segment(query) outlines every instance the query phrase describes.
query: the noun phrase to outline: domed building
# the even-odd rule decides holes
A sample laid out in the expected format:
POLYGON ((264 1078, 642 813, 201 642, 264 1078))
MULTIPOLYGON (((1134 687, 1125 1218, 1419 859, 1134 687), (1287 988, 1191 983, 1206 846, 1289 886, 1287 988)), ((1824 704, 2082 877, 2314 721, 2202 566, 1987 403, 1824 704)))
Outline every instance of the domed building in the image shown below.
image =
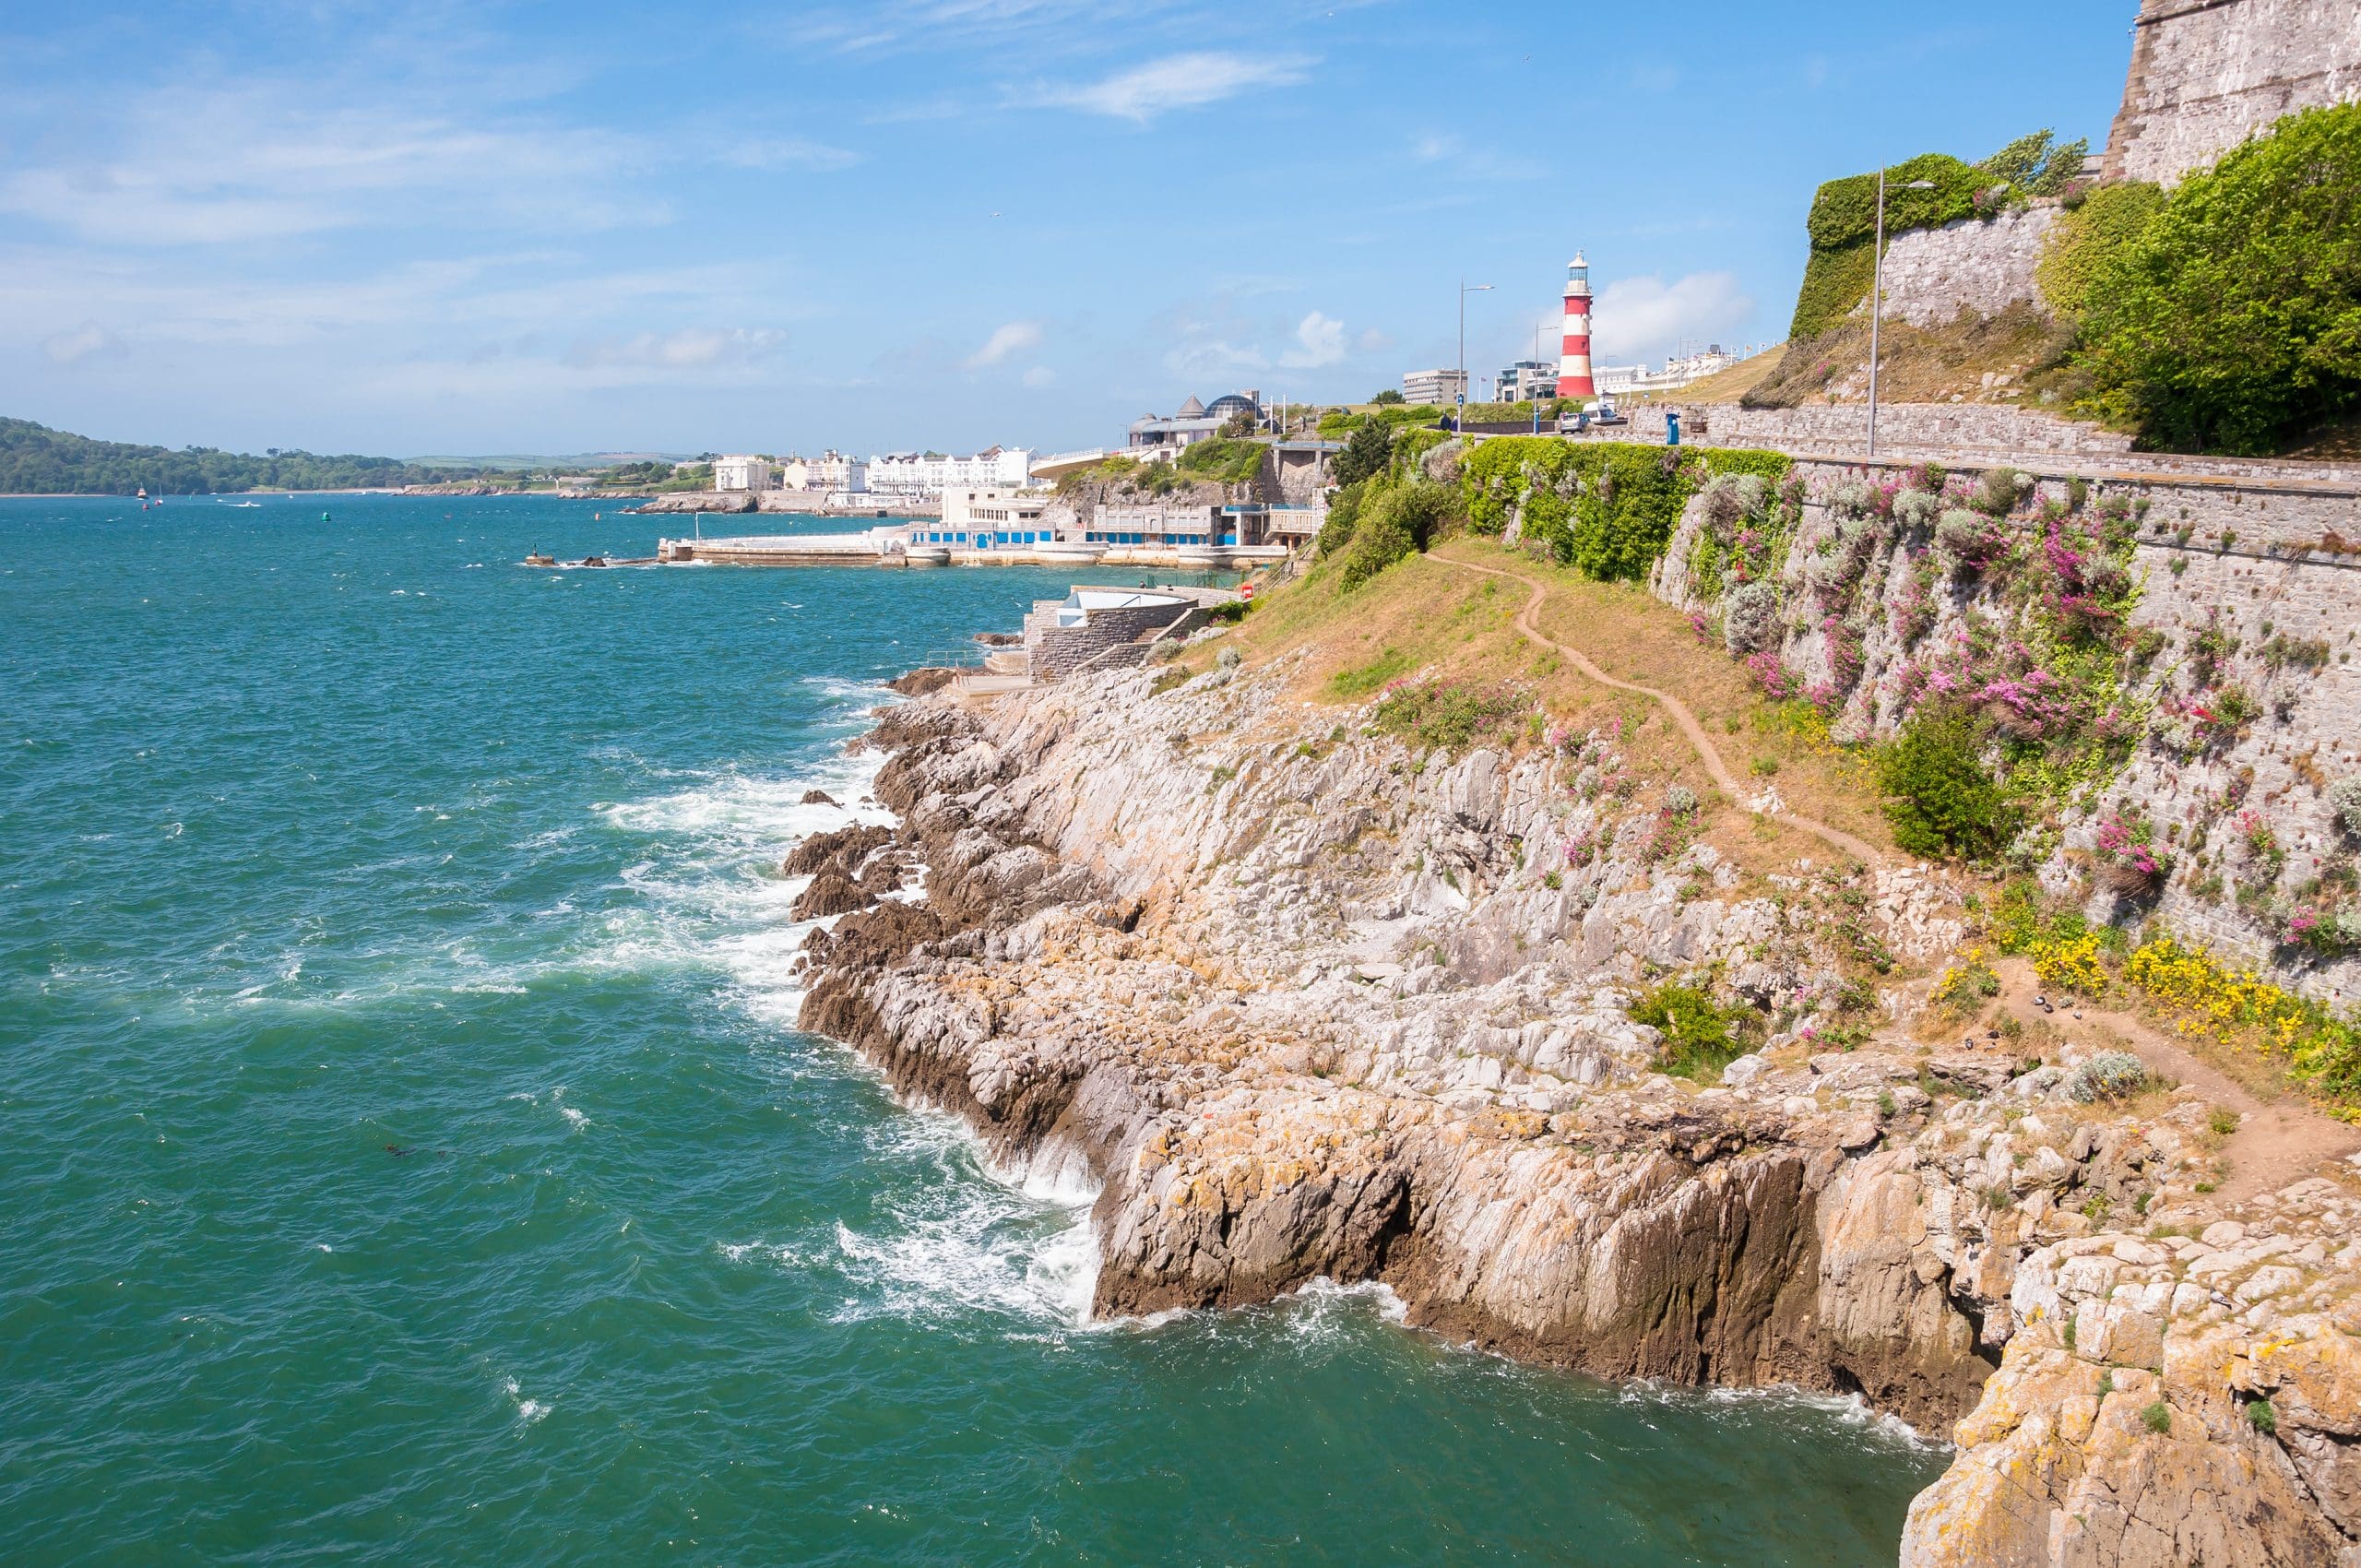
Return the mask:
POLYGON ((1130 425, 1127 445, 1133 449, 1175 451, 1202 440, 1215 438, 1234 417, 1242 414, 1258 426, 1263 419, 1258 389, 1249 389, 1219 396, 1208 406, 1192 396, 1170 416, 1145 415, 1130 425))

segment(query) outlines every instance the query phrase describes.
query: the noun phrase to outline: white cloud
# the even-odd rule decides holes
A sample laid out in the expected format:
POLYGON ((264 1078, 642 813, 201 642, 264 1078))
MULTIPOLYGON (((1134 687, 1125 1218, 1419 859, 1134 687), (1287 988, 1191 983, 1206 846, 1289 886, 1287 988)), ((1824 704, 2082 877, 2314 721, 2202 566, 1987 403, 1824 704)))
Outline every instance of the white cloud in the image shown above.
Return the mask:
POLYGON ((1296 335, 1299 346, 1282 354, 1277 362, 1281 366, 1292 369, 1313 369, 1338 363, 1347 354, 1345 327, 1342 322, 1315 310, 1305 316, 1297 327, 1296 335))
POLYGON ((984 345, 965 362, 966 369, 979 369, 1001 363, 1011 356, 1038 347, 1043 340, 1042 327, 1038 322, 1015 321, 1003 325, 993 331, 984 345))
POLYGON ((43 341, 42 349, 52 362, 61 365, 69 365, 98 354, 119 350, 122 346, 115 337, 93 322, 85 322, 78 327, 54 334, 43 341))
POLYGON ((1703 340, 1728 337, 1751 317, 1756 303, 1743 291, 1735 274, 1724 271, 1691 273, 1667 285, 1659 275, 1617 279, 1600 289, 1594 308, 1594 359, 1600 363, 1658 360, 1679 350, 1682 339, 1703 340))
POLYGON ((1022 384, 1028 388, 1040 389, 1052 386, 1056 379, 1054 372, 1048 367, 1037 365, 1026 370, 1022 376, 1022 384))
POLYGON ((1489 148, 1470 147, 1456 134, 1427 134, 1414 139, 1409 150, 1412 162, 1437 167, 1458 178, 1487 181, 1516 181, 1538 178, 1545 171, 1528 157, 1503 154, 1489 148))
POLYGON ((22 158, 0 180, 0 210, 99 241, 150 245, 246 244, 348 229, 488 218, 530 227, 562 217, 571 229, 651 220, 665 215, 660 203, 623 201, 616 183, 685 153, 611 130, 514 116, 479 120, 422 106, 390 90, 372 99, 316 84, 258 79, 223 87, 172 88, 129 95, 120 111, 97 119, 79 107, 16 106, 54 122, 42 158, 22 158))
POLYGON ((1192 52, 1170 56, 1081 88, 1048 90, 1038 95, 1036 101, 1084 110, 1144 125, 1164 112, 1216 102, 1255 88, 1290 85, 1303 81, 1309 60, 1290 57, 1262 59, 1222 52, 1192 52))
POLYGON ((800 137, 750 139, 725 149, 722 160, 735 167, 762 170, 796 168, 820 172, 835 172, 847 169, 860 161, 859 153, 800 137))
POLYGON ((776 329, 729 329, 686 328, 665 334, 645 331, 629 336, 579 340, 567 352, 564 362, 576 368, 623 368, 668 372, 747 362, 767 357, 784 344, 785 334, 776 329))

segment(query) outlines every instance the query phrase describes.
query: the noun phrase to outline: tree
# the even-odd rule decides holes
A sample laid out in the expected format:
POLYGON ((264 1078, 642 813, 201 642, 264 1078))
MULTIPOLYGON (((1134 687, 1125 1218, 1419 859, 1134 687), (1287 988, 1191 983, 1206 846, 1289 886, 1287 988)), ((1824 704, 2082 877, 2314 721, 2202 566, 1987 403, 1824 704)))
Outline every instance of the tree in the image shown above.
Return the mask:
POLYGON ((2173 190, 2151 222, 2107 261, 2088 291, 2081 354, 2096 385, 2099 410, 2136 425, 2145 445, 2166 449, 2268 454, 2361 409, 2361 105, 2346 104, 2293 115, 2173 190))
POLYGON ((1394 406, 1403 405, 1406 401, 1404 394, 1396 388, 1385 388, 1374 395, 1370 400, 1373 405, 1394 406))
POLYGON ((1370 420, 1354 431, 1335 458, 1333 476, 1340 486, 1350 486, 1384 472, 1390 464, 1394 435, 1392 429, 1381 421, 1370 420))

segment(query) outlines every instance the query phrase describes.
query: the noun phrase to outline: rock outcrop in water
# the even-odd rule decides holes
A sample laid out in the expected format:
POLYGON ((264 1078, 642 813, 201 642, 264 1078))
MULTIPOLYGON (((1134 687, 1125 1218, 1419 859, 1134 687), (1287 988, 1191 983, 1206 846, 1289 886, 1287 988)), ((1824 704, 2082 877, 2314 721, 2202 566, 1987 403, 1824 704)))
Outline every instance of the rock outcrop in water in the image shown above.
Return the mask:
POLYGON ((1284 669, 1204 674, 1166 693, 1137 673, 1016 695, 978 709, 930 699, 883 715, 877 794, 902 820, 807 841, 788 861, 819 908, 861 905, 811 940, 804 1024, 860 1048, 905 1092, 955 1111, 1003 1151, 1077 1150, 1099 1180, 1100 1313, 1258 1302, 1320 1277, 1391 1283, 1418 1324, 1519 1355, 1613 1375, 1853 1392, 1931 1431, 1958 1420, 1959 1460, 1913 1509, 1907 1562, 2353 1562, 2361 1526, 2361 1369, 2352 1192, 2319 1178, 2218 1220, 2197 1188, 2213 1174, 2204 1104, 2186 1091, 2130 1109, 2087 1095, 2070 1058, 2046 1064, 1995 1039, 1930 1049, 1905 1036, 1910 997, 1882 998, 1897 1024, 1845 1051, 1814 1043, 1841 944, 1872 939, 1905 959, 1945 953, 1964 933, 1956 893, 1931 873, 1796 868, 1763 883, 1703 845, 1651 865, 1614 794, 1592 789, 1612 742, 1593 737, 1589 777, 1556 751, 1417 755, 1287 701, 1284 669), (1627 1012, 1646 976, 1709 971, 1791 1026, 1704 1088, 1658 1072, 1659 1038, 1627 1012))

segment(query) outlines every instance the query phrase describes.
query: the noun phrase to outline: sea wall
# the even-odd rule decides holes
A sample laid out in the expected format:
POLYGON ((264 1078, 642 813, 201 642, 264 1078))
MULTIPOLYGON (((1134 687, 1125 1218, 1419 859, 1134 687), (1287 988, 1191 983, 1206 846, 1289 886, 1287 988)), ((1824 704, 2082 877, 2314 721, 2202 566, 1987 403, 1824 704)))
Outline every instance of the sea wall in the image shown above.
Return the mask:
POLYGON ((2106 176, 2172 184, 2191 171, 2208 168, 2224 153, 2291 112, 2353 100, 2361 93, 2361 9, 2339 0, 2143 0, 2133 31, 2132 52, 2122 102, 2113 125, 2103 165, 2106 176))
MULTIPOLYGON (((2094 914, 2118 912, 2082 876, 2096 822, 2111 812, 2151 821, 2170 838, 2176 872, 2145 912, 2333 1004, 2361 1000, 2361 956, 2293 947, 2278 940, 2305 886, 2346 852, 2325 791, 2361 770, 2361 487, 2317 481, 2272 483, 2128 476, 2090 481, 2083 507, 2121 504, 2138 521, 2127 564, 2138 598, 2118 639, 2147 652, 2121 685, 2122 720, 2142 732, 2125 766, 2076 802, 2067 831, 2039 869, 2056 890, 2091 892, 2094 914), (2173 710, 2235 689, 2258 710, 2232 733, 2196 734, 2173 710), (2285 861, 2275 872, 2249 848, 2239 813, 2267 817, 2285 861)), ((1798 462, 1805 501, 1777 581, 1780 608, 1774 629, 1757 647, 1805 688, 1829 691, 1836 733, 1859 739, 1895 732, 1911 680, 1975 624, 2016 626, 2026 612, 2023 583, 1954 569, 1927 532, 1897 520, 1845 520, 1830 502, 1847 487, 1892 485, 1903 476, 1900 463, 1798 462), (1833 595, 1839 562, 1858 586, 1833 595)), ((1693 501, 1652 582, 1659 597, 1705 616, 1719 613, 1723 596, 1701 591, 1691 564, 1708 506, 1693 501)), ((2039 530, 2038 508, 2069 498, 2067 478, 2031 466, 2035 481, 2010 525, 2019 536, 2039 530)), ((1982 469, 1954 469, 1954 485, 1981 479, 1982 469)))

